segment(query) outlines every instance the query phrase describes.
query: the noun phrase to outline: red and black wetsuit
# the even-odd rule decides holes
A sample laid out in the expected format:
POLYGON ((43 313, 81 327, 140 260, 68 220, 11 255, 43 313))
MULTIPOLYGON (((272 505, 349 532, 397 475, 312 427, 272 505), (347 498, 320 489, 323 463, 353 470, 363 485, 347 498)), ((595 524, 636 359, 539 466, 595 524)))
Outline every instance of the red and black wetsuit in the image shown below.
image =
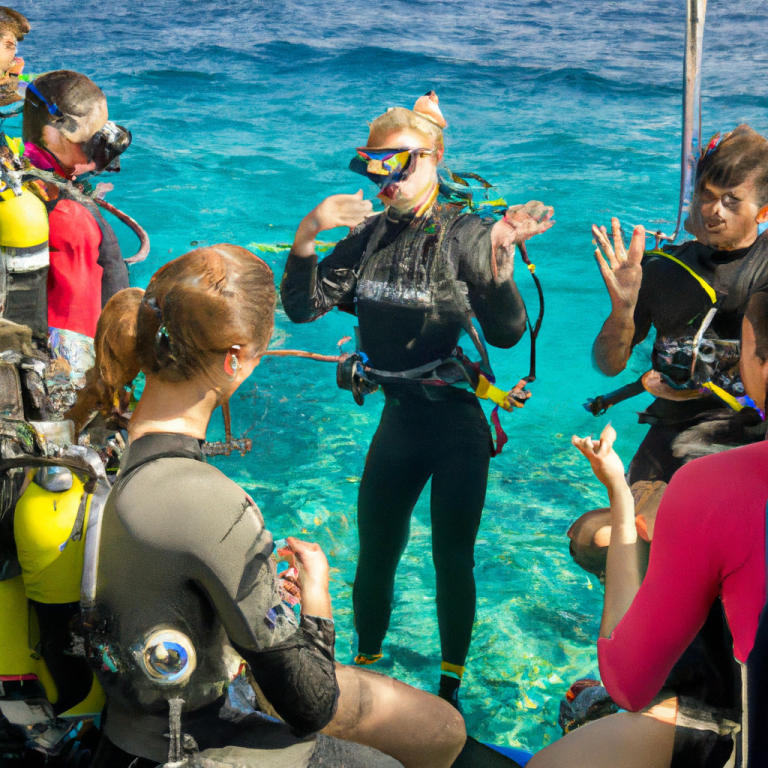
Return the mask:
MULTIPOLYGON (((93 338, 95 334, 97 321, 103 307, 112 295, 129 286, 128 272, 114 231, 101 215, 95 205, 87 207, 79 202, 60 196, 46 204, 49 216, 50 263, 48 275, 48 323, 50 327, 72 331, 93 338)), ((54 157, 49 153, 34 145, 28 145, 27 153, 34 164, 44 170, 51 170, 61 176, 65 175, 54 157)))

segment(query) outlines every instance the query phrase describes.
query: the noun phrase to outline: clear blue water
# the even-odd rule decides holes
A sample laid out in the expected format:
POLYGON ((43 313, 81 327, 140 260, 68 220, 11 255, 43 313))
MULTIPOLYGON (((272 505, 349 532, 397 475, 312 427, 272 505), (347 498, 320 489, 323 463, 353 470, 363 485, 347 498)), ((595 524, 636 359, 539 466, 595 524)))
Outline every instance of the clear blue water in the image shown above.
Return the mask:
MULTIPOLYGON (((570 434, 598 433, 603 423, 580 408, 585 398, 627 383, 648 367, 641 353, 624 375, 610 381, 592 370, 588 350, 609 305, 593 259, 589 223, 618 215, 625 222, 672 229, 677 199, 684 6, 681 0, 636 2, 593 0, 434 0, 372 3, 179 0, 22 0, 15 4, 35 25, 22 50, 30 72, 67 67, 85 72, 106 90, 112 117, 131 128, 135 138, 110 199, 144 224, 152 239, 152 256, 131 275, 142 286, 157 267, 198 243, 275 244, 289 242, 300 218, 327 194, 357 191, 360 180, 346 170, 352 148, 366 140, 366 122, 393 105, 410 106, 419 95, 434 87, 448 122, 447 159, 454 170, 471 170, 493 181, 510 203, 538 198, 555 207, 558 226, 529 246, 547 295, 547 313, 540 339, 539 379, 525 411, 504 417, 512 442, 492 466, 488 500, 476 552, 480 599, 463 700, 469 731, 486 740, 536 749, 558 736, 557 703, 572 679, 596 671, 595 644, 602 601, 602 588, 572 564, 564 534, 574 516, 605 501, 601 489, 569 443, 570 434)), ((335 387, 333 365, 270 359, 234 404, 236 429, 249 429, 256 445, 251 455, 217 463, 255 496, 276 538, 295 533, 319 541, 331 556, 339 659, 347 660, 352 636, 351 589, 356 553, 355 498, 366 449, 377 422, 382 400, 372 396, 361 409, 335 387)), ((768 53, 763 42, 768 16, 765 3, 709 1, 703 86, 705 135, 745 122, 768 132, 768 53)), ((439 661, 427 506, 420 503, 398 578, 396 608, 381 670, 433 690, 439 661)), ((281 313, 274 344, 331 353, 338 339, 351 331, 353 319, 334 313, 309 326, 292 326, 281 313)), ((633 417, 643 398, 611 410, 622 456, 629 460, 643 433, 633 417)), ((526 340, 511 351, 493 351, 492 360, 502 381, 514 382, 528 369, 526 340)), ((279 278, 286 251, 264 253, 279 278)), ((535 309, 535 291, 521 269, 519 285, 535 309)), ((120 230, 126 252, 135 247, 131 234, 120 230)))

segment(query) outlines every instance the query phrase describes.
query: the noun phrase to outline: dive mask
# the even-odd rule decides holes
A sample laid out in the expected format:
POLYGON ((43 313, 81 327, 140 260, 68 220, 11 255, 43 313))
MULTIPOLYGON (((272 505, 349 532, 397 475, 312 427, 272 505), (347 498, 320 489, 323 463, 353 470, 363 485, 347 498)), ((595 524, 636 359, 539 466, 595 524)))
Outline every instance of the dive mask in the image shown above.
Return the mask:
POLYGON ((434 154, 436 150, 425 148, 408 148, 376 149, 361 146, 357 151, 357 156, 350 161, 349 169, 356 173, 363 175, 376 184, 381 190, 391 184, 403 181, 409 177, 415 169, 417 160, 419 156, 434 154))
POLYGON ((107 121, 90 139, 80 144, 89 162, 94 162, 96 167, 92 173, 97 174, 107 171, 112 172, 120 172, 119 156, 129 147, 132 141, 132 135, 129 130, 111 121, 107 121))
POLYGON ((90 175, 96 175, 106 171, 116 172, 120 170, 119 156, 131 145, 132 136, 129 130, 109 120, 103 126, 86 140, 80 141, 79 137, 88 129, 88 121, 66 114, 54 103, 48 100, 33 83, 29 83, 26 90, 33 94, 41 104, 35 106, 44 106, 50 115, 57 119, 57 128, 69 141, 79 144, 87 158, 88 162, 94 162, 96 166, 90 175))

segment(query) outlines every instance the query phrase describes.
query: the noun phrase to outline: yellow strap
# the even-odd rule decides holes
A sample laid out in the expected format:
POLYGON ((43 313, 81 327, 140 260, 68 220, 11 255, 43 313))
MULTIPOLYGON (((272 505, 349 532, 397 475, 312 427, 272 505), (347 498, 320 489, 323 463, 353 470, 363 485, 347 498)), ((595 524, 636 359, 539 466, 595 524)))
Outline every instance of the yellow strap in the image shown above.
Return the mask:
POLYGON ((700 276, 690 267, 682 261, 675 257, 661 250, 654 250, 649 253, 664 257, 676 263, 682 267, 697 280, 708 295, 713 304, 717 304, 717 296, 715 290, 700 276))
POLYGON ((492 384, 486 377, 480 374, 478 386, 475 390, 476 396, 481 399, 488 399, 505 410, 511 411, 512 407, 507 400, 508 393, 492 384))
POLYGON ((459 680, 462 678, 465 671, 465 666, 457 665, 445 661, 441 661, 441 672, 446 673, 451 673, 456 676, 459 680))
POLYGON ((722 400, 735 411, 738 412, 744 408, 744 407, 737 399, 727 392, 713 383, 711 382, 707 382, 701 385, 709 390, 722 400))

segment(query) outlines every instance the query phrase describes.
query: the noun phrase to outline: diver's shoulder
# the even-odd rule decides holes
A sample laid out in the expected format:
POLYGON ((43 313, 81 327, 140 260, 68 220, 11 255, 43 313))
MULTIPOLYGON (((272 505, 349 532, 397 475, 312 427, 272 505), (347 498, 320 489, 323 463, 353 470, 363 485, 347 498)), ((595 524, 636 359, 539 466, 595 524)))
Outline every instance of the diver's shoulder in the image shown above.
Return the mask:
POLYGON ((476 233, 482 235, 490 231, 496 222, 494 219, 472 212, 458 212, 456 209, 449 206, 444 206, 439 213, 440 218, 447 231, 454 237, 466 234, 476 233))
POLYGON ((643 257, 643 265, 652 264, 679 268, 678 261, 690 266, 697 263, 703 255, 709 255, 713 250, 704 244, 694 240, 675 245, 668 244, 654 249, 645 251, 643 257))
POLYGON ((93 211, 87 206, 78 201, 71 198, 62 196, 51 202, 49 210, 49 218, 52 217, 58 224, 58 219, 65 219, 71 222, 73 226, 81 226, 86 222, 90 225, 98 228, 99 223, 93 211))
POLYGON ((160 457, 138 467, 119 487, 114 502, 117 514, 124 522, 131 521, 154 525, 154 521, 162 521, 167 525, 199 513, 209 512, 213 517, 219 511, 226 513, 227 509, 239 509, 250 499, 244 490, 215 466, 188 457, 160 457))

